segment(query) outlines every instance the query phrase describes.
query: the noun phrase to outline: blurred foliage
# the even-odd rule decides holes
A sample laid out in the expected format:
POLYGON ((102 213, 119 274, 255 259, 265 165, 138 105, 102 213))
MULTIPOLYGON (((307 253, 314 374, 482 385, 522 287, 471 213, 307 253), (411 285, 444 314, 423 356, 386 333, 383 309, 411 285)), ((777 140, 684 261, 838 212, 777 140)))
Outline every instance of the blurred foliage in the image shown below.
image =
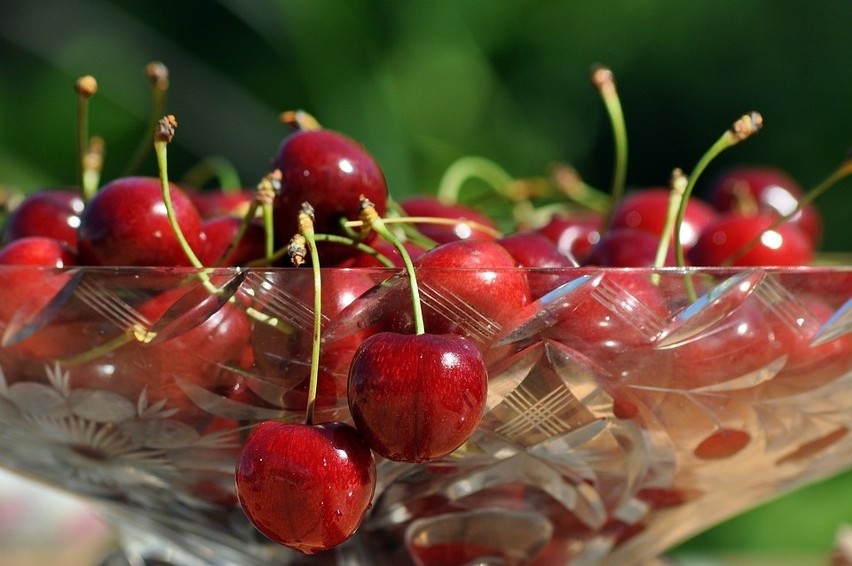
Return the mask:
MULTIPOLYGON (((515 176, 538 176, 554 160, 573 164, 590 184, 607 187, 611 175, 612 141, 602 102, 588 81, 591 65, 600 61, 614 69, 631 139, 628 181, 633 186, 666 184, 672 167, 688 169, 741 113, 758 109, 766 122, 761 135, 721 155, 706 175, 732 163, 763 163, 785 168, 806 187, 816 185, 842 162, 852 141, 852 76, 847 67, 852 51, 848 30, 852 9, 849 0, 823 0, 808 4, 791 0, 724 0, 688 3, 677 0, 571 2, 567 0, 436 0, 428 3, 402 0, 222 0, 200 3, 153 0, 4 0, 0 20, 0 183, 26 190, 75 182, 74 79, 87 73, 96 76, 101 87, 91 102, 91 132, 107 139, 105 180, 122 174, 146 129, 152 106, 143 68, 151 59, 165 62, 172 73, 167 108, 181 123, 169 156, 172 179, 208 156, 223 156, 233 163, 246 186, 253 186, 264 173, 285 130, 276 117, 282 110, 304 108, 326 125, 362 141, 381 161, 395 196, 434 190, 443 170, 459 156, 480 155, 493 159, 515 176)), ((845 180, 817 202, 826 222, 825 250, 849 250, 852 239, 852 180, 845 180)), ((806 495, 791 522, 803 528, 816 513, 852 522, 852 477, 835 483, 837 512, 824 500, 811 510, 806 495)), ((788 532, 765 544, 829 546, 831 533, 798 537, 788 532)), ((723 529, 703 540, 722 545, 746 544, 761 537, 736 537, 723 529)), ((151 156, 142 171, 156 174, 151 156)), ((770 506, 763 516, 776 525, 770 506)))

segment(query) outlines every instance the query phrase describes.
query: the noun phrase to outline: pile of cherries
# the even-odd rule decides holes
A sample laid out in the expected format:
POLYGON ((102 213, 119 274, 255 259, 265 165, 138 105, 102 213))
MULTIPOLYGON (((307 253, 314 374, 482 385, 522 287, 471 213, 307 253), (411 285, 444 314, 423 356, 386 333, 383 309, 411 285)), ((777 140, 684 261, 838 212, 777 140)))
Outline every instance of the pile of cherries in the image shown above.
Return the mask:
MULTIPOLYGON (((668 250, 661 265, 657 258, 661 239, 682 243, 688 265, 798 265, 811 263, 820 237, 820 218, 811 204, 801 205, 804 191, 782 171, 760 167, 740 168, 720 174, 706 190, 707 202, 689 198, 676 234, 663 235, 670 216, 671 189, 660 187, 635 190, 612 204, 609 211, 554 215, 549 221, 502 235, 493 220, 462 204, 421 196, 393 201, 380 166, 363 146, 340 133, 320 127, 301 112, 288 115, 293 130, 285 137, 273 159, 270 175, 254 190, 201 190, 169 182, 162 166, 159 176, 114 178, 87 197, 77 188, 43 190, 29 194, 6 218, 0 264, 66 268, 74 266, 271 266, 296 269, 286 252, 296 234, 304 234, 304 202, 311 206, 309 238, 323 267, 406 266, 410 283, 399 291, 438 289, 477 309, 488 320, 503 322, 550 290, 531 286, 520 267, 571 268, 582 266, 669 266, 677 261, 668 250), (434 268, 466 268, 450 275, 434 268)), ((256 426, 244 443, 236 468, 237 496, 249 519, 269 538, 305 553, 319 552, 342 543, 356 531, 371 506, 376 480, 376 457, 418 464, 442 458, 462 445, 478 426, 486 405, 488 375, 477 334, 411 293, 411 309, 390 309, 381 332, 353 338, 346 389, 352 424, 337 421, 314 423, 310 411, 304 423, 269 421, 256 426)), ((34 301, 42 306, 51 298, 19 272, 0 273, 5 291, 0 317, 4 326, 15 313, 34 301)), ((333 276, 322 286, 323 314, 336 315, 347 305, 336 302, 333 276)), ((294 403, 313 404, 328 378, 319 374, 294 403)), ((249 343, 245 321, 221 340, 241 344, 249 343)), ((165 297, 150 304, 150 313, 161 313, 178 297, 165 297)), ((219 321, 199 331, 214 335, 219 321)), ((583 332, 569 325, 562 332, 583 332)))

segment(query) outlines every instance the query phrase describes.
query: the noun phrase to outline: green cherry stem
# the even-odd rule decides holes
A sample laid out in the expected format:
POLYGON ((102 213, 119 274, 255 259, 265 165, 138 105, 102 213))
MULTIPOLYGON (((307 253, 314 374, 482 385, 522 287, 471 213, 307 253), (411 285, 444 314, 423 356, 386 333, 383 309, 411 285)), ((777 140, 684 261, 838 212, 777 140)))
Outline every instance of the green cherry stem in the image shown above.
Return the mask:
POLYGON ((82 188, 84 194, 93 195, 97 192, 99 186, 103 166, 104 150, 105 145, 103 138, 93 135, 89 142, 83 158, 82 188))
MULTIPOLYGON (((221 293, 221 289, 217 288, 211 280, 208 272, 188 243, 177 221, 171 197, 170 184, 168 179, 167 156, 167 147, 174 137, 177 122, 174 116, 168 115, 158 121, 154 137, 154 147, 156 153, 162 192, 162 196, 171 228, 174 234, 191 265, 198 270, 197 275, 207 290, 212 294, 217 295, 221 293)), ((253 308, 241 305, 233 296, 228 299, 230 303, 244 309, 251 318, 285 332, 289 332, 289 326, 278 318, 269 316, 253 308)), ((144 341, 150 341, 154 336, 149 333, 144 341)))
POLYGON ((563 163, 556 163, 551 165, 549 175, 557 191, 561 194, 565 195, 568 199, 584 208, 604 214, 610 210, 613 200, 611 196, 600 190, 586 183, 574 167, 563 163))
POLYGON ((154 144, 160 174, 159 176, 161 184, 162 196, 171 228, 187 258, 193 267, 202 269, 203 265, 188 243, 182 230, 177 221, 172 202, 167 163, 167 146, 173 139, 177 125, 177 121, 173 115, 167 115, 158 121, 154 144))
POLYGON ((497 193, 503 195, 506 189, 514 180, 512 176, 496 163, 484 157, 469 156, 458 159, 449 166, 444 173, 439 183, 436 195, 437 200, 446 204, 454 204, 458 202, 461 189, 467 181, 478 178, 486 183, 497 193))
MULTIPOLYGON (((674 229, 674 235, 679 235, 684 221, 687 204, 697 180, 710 162, 723 151, 754 135, 759 132, 763 124, 763 117, 758 112, 751 112, 742 116, 727 130, 720 137, 701 157, 691 173, 680 204, 677 213, 674 229)), ((674 245, 675 249, 676 263, 678 267, 684 267, 686 262, 683 246, 680 237, 675 237, 674 245)))
MULTIPOLYGON (((461 224, 469 226, 473 230, 480 231, 495 238, 499 238, 503 236, 502 232, 491 227, 475 221, 462 219, 424 216, 402 216, 382 219, 384 225, 391 224, 410 224, 417 223, 426 224, 449 225, 455 226, 461 224)), ((368 224, 361 220, 353 220, 344 222, 347 227, 362 227, 368 224)))
POLYGON ((613 174, 610 194, 611 198, 609 211, 603 225, 606 230, 611 222, 611 216, 614 209, 614 204, 620 201, 625 188, 628 154, 628 147, 625 120, 613 73, 607 66, 597 65, 592 68, 591 79, 593 84, 599 92, 601 96, 608 114, 612 130, 615 150, 613 174))
POLYGON ((237 193, 242 186, 239 173, 233 163, 225 157, 219 156, 210 156, 202 159, 183 174, 182 178, 182 182, 188 185, 201 188, 207 184, 211 179, 215 179, 216 184, 224 193, 237 193))
MULTIPOLYGON (((156 132, 160 118, 164 115, 166 103, 166 95, 169 85, 169 70, 162 62, 152 61, 145 66, 145 73, 151 85, 152 110, 150 122, 146 129, 149 133, 153 128, 156 132)), ((138 170, 147 156, 150 149, 148 134, 142 138, 133 155, 124 170, 124 175, 129 175, 138 170)))
MULTIPOLYGON (((684 199, 684 195, 688 183, 688 179, 681 169, 675 168, 672 173, 670 181, 670 189, 667 212, 658 247, 655 256, 654 265, 657 269, 664 267, 665 261, 676 223, 677 214, 684 199)), ((659 279, 659 275, 655 275, 655 280, 659 279)), ((676 235, 675 239, 679 239, 676 235)))
POLYGON ((392 231, 387 228, 383 220, 378 214, 372 202, 362 195, 361 200, 361 217, 364 224, 374 231, 381 237, 392 244, 399 252, 409 278, 415 329, 415 334, 424 334, 425 330, 419 288, 414 266, 410 257, 401 240, 394 235, 392 231))
POLYGON ((98 86, 96 79, 90 75, 86 75, 79 78, 75 83, 75 90, 77 94, 77 109, 76 113, 77 125, 76 129, 78 158, 77 162, 78 168, 78 185, 81 191, 84 201, 88 201, 94 196, 94 192, 90 186, 87 187, 85 172, 85 162, 89 147, 88 120, 88 111, 89 99, 97 92, 98 86))
POLYGON ((299 234, 291 241, 290 250, 291 259, 297 267, 301 264, 304 258, 305 245, 310 256, 313 276, 314 292, 314 311, 312 345, 310 371, 305 424, 312 425, 314 417, 319 371, 322 315, 321 278, 320 260, 314 235, 314 209, 307 202, 302 204, 302 209, 298 215, 299 234))

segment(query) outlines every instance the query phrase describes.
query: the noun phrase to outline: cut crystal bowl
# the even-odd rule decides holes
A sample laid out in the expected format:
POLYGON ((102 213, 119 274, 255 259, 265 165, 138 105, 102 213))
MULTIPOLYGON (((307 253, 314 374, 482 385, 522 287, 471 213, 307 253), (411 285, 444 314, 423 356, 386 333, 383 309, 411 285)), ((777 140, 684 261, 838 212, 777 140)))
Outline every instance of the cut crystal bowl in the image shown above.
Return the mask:
MULTIPOLYGON (((353 539, 339 547, 308 558, 272 543, 250 526, 234 495, 234 466, 241 443, 256 423, 270 419, 304 421, 312 343, 313 277, 310 269, 77 268, 64 270, 4 266, 0 271, 0 465, 89 499, 116 530, 123 549, 104 564, 348 564, 481 565, 630 564, 652 559, 691 535, 793 488, 852 467, 852 267, 628 269, 419 270, 418 277, 427 331, 463 333, 480 347, 489 368, 489 393, 481 424, 468 441, 444 459, 420 465, 378 460, 378 485, 369 515, 353 539)), ((382 330, 413 332, 408 277, 395 269, 323 269, 321 357, 314 421, 350 420, 345 388, 353 350, 368 336, 382 330)))

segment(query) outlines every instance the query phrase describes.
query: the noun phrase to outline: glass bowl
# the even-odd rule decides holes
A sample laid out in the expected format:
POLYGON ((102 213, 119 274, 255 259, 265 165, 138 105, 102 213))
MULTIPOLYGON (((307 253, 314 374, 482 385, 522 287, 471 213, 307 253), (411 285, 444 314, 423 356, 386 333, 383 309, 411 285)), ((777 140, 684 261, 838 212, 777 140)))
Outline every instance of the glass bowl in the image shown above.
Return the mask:
MULTIPOLYGON (((313 322, 313 282, 311 269, 76 268, 65 270, 0 267, 0 463, 8 469, 90 499, 118 533, 123 550, 104 563, 243 564, 357 564, 476 565, 630 564, 653 558, 689 536, 792 488, 852 468, 852 267, 631 269, 418 270, 426 331, 463 333, 481 348, 489 369, 489 394, 480 426, 467 442, 442 460, 419 465, 380 460, 374 506, 355 537, 336 549, 307 558, 270 542, 247 522, 234 495, 234 463, 244 437, 262 419, 304 420, 313 322)), ((382 330, 413 331, 408 279, 401 270, 378 269, 323 269, 323 337, 315 421, 349 420, 346 386, 351 355, 365 337, 382 330)))

